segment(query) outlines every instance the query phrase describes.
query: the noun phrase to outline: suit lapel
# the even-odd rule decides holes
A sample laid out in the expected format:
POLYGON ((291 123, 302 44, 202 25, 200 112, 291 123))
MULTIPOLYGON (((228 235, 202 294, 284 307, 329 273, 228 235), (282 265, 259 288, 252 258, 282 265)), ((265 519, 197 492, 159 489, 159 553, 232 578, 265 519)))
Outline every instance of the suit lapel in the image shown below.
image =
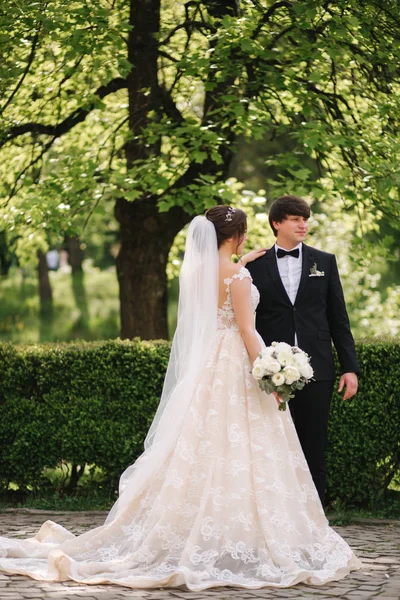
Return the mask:
POLYGON ((291 306, 291 302, 289 296, 288 296, 281 279, 278 268, 276 255, 275 246, 274 246, 268 250, 265 255, 267 267, 270 276, 275 286, 279 292, 291 306))
POLYGON ((302 272, 300 281, 299 286, 294 304, 296 305, 308 282, 309 275, 310 269, 314 261, 314 256, 311 249, 303 243, 302 246, 302 272))

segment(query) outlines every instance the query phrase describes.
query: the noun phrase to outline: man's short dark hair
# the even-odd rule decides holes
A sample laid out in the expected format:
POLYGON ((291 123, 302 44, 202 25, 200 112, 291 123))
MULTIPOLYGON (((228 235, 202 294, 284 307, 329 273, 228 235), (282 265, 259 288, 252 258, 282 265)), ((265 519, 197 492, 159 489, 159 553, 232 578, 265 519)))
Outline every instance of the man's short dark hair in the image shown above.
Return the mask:
POLYGON ((275 236, 277 236, 277 230, 273 227, 273 222, 277 222, 280 223, 290 216, 301 216, 307 219, 310 217, 310 208, 306 201, 299 197, 292 195, 285 195, 274 201, 270 208, 269 215, 269 222, 275 236))

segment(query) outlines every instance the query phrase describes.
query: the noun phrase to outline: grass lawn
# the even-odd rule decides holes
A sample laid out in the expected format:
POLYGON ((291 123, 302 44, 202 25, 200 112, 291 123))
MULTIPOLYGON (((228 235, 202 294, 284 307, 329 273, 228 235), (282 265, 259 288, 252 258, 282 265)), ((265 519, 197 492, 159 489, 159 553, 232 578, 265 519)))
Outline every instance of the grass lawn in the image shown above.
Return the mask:
MULTIPOLYGON (((103 270, 91 266, 90 261, 85 261, 84 266, 83 285, 74 293, 71 275, 68 268, 49 272, 53 293, 53 310, 41 317, 38 290, 38 282, 36 272, 13 268, 7 277, 0 277, 0 342, 12 342, 18 344, 33 344, 41 342, 49 342, 70 341, 78 339, 89 340, 104 340, 118 338, 120 329, 119 306, 119 291, 115 268, 103 270)), ((178 289, 178 280, 173 280, 170 285, 169 296, 168 317, 170 337, 172 337, 176 324, 178 289)))
POLYGON ((41 317, 39 307, 38 284, 36 273, 14 268, 7 277, 0 278, 0 341, 7 341, 19 344, 32 344, 40 342, 67 341, 77 339, 94 340, 118 338, 119 332, 119 309, 118 286, 115 269, 101 271, 86 262, 80 296, 74 295, 71 275, 67 269, 49 272, 53 293, 53 311, 41 317))

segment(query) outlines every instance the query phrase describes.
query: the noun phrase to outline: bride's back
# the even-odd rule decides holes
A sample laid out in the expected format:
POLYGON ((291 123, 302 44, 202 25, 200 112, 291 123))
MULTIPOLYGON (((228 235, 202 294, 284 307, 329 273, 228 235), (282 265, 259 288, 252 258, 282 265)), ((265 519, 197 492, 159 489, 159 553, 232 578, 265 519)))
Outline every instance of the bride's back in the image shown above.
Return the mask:
POLYGON ((221 308, 227 299, 227 286, 225 282, 226 279, 230 279, 235 274, 240 272, 241 266, 238 264, 231 263, 231 264, 220 263, 219 268, 218 283, 219 287, 218 294, 218 307, 221 308))

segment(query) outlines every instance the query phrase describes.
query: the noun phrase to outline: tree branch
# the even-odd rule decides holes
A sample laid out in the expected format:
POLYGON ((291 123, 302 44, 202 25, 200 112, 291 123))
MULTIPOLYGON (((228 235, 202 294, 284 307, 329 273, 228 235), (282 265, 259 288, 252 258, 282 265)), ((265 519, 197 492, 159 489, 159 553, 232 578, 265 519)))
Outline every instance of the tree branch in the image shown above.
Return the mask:
POLYGON ((159 85, 158 89, 163 107, 166 115, 177 123, 181 123, 184 122, 184 118, 182 114, 179 110, 174 101, 170 92, 163 86, 159 85))
POLYGON ((294 25, 290 25, 277 34, 272 40, 270 44, 266 47, 266 49, 271 50, 276 44, 278 40, 291 31, 296 27, 294 25))
POLYGON ((161 57, 162 56, 168 60, 175 63, 179 63, 179 59, 177 59, 173 57, 169 54, 166 52, 162 50, 159 50, 158 53, 161 57))
POLYGON ((321 89, 313 83, 301 77, 297 77, 295 78, 299 83, 303 83, 308 90, 313 92, 320 96, 331 106, 335 108, 336 112, 336 118, 343 119, 343 115, 338 106, 338 101, 342 102, 346 107, 355 122, 357 122, 355 118, 347 100, 340 94, 333 92, 329 92, 321 89))
POLYGON ((284 7, 288 9, 292 9, 292 3, 287 0, 280 0, 271 6, 262 17, 252 35, 252 39, 256 38, 265 24, 269 22, 271 16, 279 9, 284 7))
POLYGON ((104 140, 100 143, 96 158, 96 163, 100 163, 100 156, 101 152, 104 148, 108 142, 110 138, 114 138, 114 141, 110 155, 109 162, 109 170, 112 162, 115 149, 115 141, 116 135, 121 128, 129 121, 129 116, 125 116, 122 120, 111 132, 104 140))
POLYGON ((164 40, 159 41, 158 46, 167 45, 170 40, 175 34, 178 30, 184 29, 190 32, 195 29, 201 30, 202 29, 207 29, 213 33, 217 32, 216 28, 213 27, 209 24, 202 21, 186 21, 183 23, 178 25, 174 28, 169 33, 164 40))
POLYGON ((38 44, 40 31, 43 24, 40 22, 37 29, 33 39, 31 50, 29 55, 27 64, 21 77, 16 86, 3 106, 0 110, 0 114, 2 114, 10 104, 15 96, 19 90, 23 82, 29 71, 35 56, 36 50, 38 44))
POLYGON ((49 149, 55 141, 56 137, 52 137, 48 143, 43 146, 42 150, 36 158, 32 158, 30 162, 18 175, 15 179, 15 181, 6 201, 3 206, 3 208, 7 206, 12 198, 19 190, 23 184, 18 185, 19 182, 22 176, 26 174, 28 170, 34 166, 38 161, 42 159, 45 154, 49 149))
MULTIPOLYGON (((71 130, 76 125, 84 120, 93 109, 95 105, 92 101, 85 107, 81 107, 72 113, 62 121, 56 125, 49 125, 31 122, 26 123, 12 127, 3 134, 3 139, 0 140, 0 148, 8 142, 18 137, 27 133, 49 135, 57 138, 71 130)), ((120 78, 115 78, 105 85, 98 88, 95 93, 98 98, 102 99, 110 94, 127 87, 127 83, 126 79, 120 78)))

